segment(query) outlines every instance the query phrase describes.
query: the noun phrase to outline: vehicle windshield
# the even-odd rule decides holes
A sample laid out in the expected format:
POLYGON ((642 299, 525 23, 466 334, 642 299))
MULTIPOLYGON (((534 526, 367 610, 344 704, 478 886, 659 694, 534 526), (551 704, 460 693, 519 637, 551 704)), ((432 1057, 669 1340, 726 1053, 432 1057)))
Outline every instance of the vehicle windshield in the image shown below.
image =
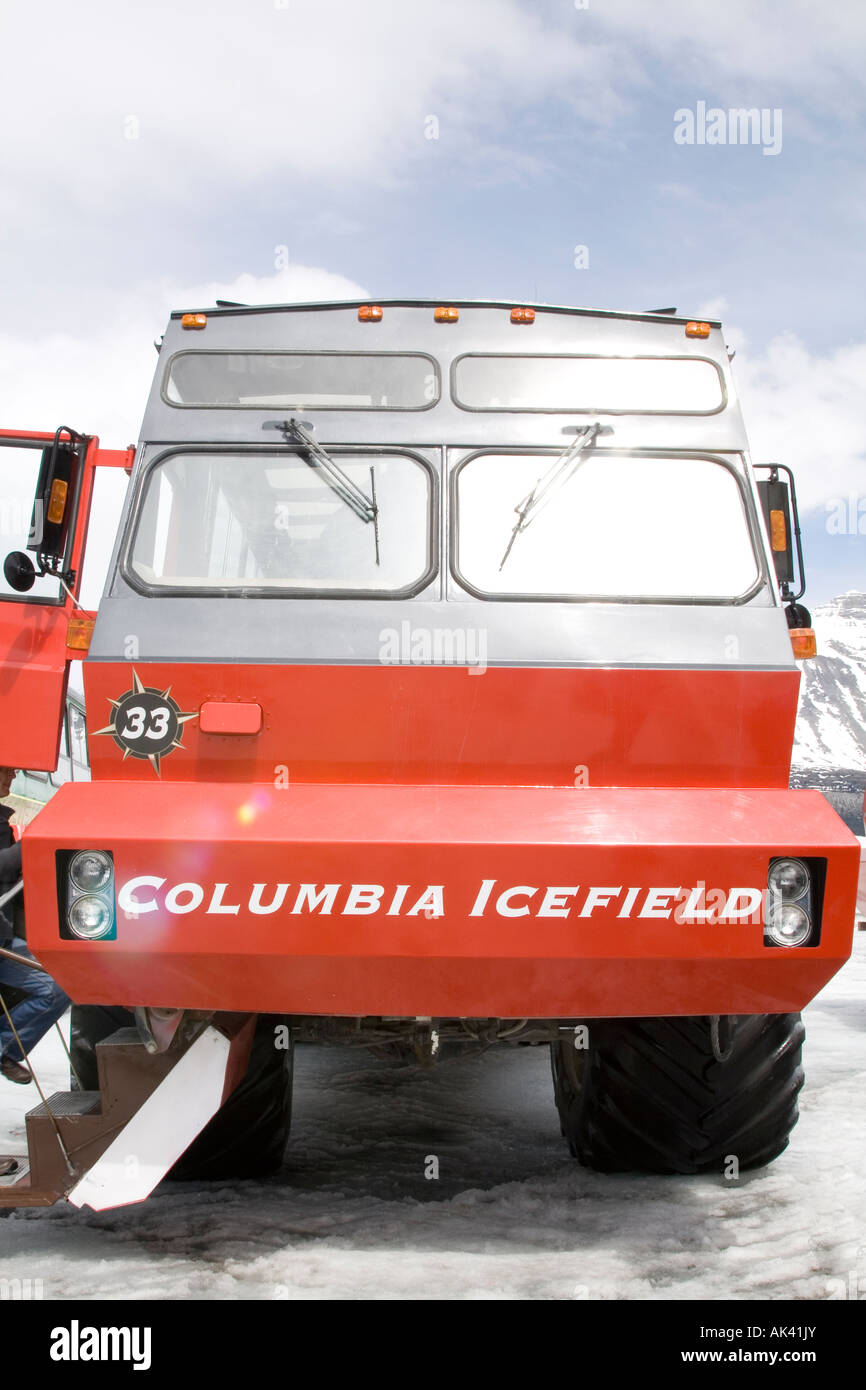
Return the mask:
POLYGON ((433 359, 422 353, 270 352, 189 351, 173 355, 167 366, 162 395, 171 406, 203 408, 262 408, 381 410, 425 410, 439 399, 439 371, 433 359))
POLYGON ((323 473, 285 448, 217 453, 196 450, 171 452, 157 460, 148 472, 126 564, 127 573, 144 588, 199 592, 415 592, 427 579, 434 566, 432 543, 432 481, 430 471, 417 459, 405 453, 328 451, 358 492, 375 492, 378 524, 369 524, 346 504, 323 473))
POLYGON ((577 466, 550 504, 537 512, 530 527, 517 532, 506 564, 502 564, 504 543, 515 530, 515 502, 530 495, 556 455, 483 453, 467 459, 456 471, 457 527, 453 564, 462 582, 482 597, 647 598, 721 601, 742 597, 756 585, 760 575, 741 486, 733 469, 714 459, 628 455, 594 449, 583 450, 577 466))

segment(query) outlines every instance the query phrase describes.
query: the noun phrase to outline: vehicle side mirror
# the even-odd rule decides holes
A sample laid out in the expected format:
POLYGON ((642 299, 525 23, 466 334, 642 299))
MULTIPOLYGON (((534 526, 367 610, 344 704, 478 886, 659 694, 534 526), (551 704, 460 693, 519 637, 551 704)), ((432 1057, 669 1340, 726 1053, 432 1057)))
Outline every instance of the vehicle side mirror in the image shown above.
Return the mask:
POLYGON ((27 549, 36 553, 40 561, 61 562, 65 554, 70 527, 75 508, 75 492, 80 461, 78 448, 55 437, 54 443, 43 451, 35 495, 27 549))
POLYGON ((782 600, 790 602, 801 597, 805 588, 805 584, 796 497, 792 474, 786 466, 773 464, 755 466, 768 471, 768 476, 756 482, 782 600), (792 588, 798 576, 797 591, 792 588))
POLYGON ((759 480, 757 484, 777 577, 781 584, 790 584, 794 578, 794 567, 792 525, 789 491, 785 480, 777 479, 759 480))
POLYGON ((21 551, 13 551, 6 557, 3 567, 4 576, 9 587, 15 591, 23 593, 32 588, 36 577, 36 571, 32 561, 28 555, 21 551))

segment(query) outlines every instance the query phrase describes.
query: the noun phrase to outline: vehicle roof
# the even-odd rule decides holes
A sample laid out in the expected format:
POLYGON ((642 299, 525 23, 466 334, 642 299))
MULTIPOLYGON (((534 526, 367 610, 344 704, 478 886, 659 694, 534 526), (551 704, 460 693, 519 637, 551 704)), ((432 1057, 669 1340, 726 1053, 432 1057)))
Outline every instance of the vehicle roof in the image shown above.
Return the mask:
POLYGON ((503 308, 526 307, 547 313, 632 320, 645 322, 686 323, 697 319, 715 328, 721 327, 721 321, 701 315, 687 315, 596 309, 584 307, 567 306, 522 300, 434 298, 409 298, 387 299, 367 296, 363 298, 345 300, 296 302, 267 305, 226 305, 172 311, 170 318, 179 319, 185 313, 195 312, 221 316, 294 312, 317 310, 336 310, 357 308, 366 304, 375 304, 383 308, 452 306, 459 308, 503 308))

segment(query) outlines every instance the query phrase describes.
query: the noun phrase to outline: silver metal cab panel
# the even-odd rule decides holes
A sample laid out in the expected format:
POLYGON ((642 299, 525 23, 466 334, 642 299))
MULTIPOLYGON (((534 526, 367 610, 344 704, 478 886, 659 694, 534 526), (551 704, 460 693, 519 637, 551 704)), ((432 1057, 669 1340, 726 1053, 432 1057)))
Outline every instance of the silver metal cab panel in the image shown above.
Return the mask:
POLYGON ((707 339, 686 338, 685 319, 663 319, 538 306, 534 324, 511 324, 509 305, 461 305, 458 323, 434 323, 434 301, 422 305, 381 302, 384 316, 380 323, 358 322, 358 305, 280 307, 262 310, 208 310, 205 330, 185 330, 174 315, 167 328, 142 428, 142 438, 153 442, 260 441, 264 422, 291 413, 285 408, 208 409, 170 405, 163 396, 163 381, 172 354, 193 351, 280 351, 421 352, 430 354, 440 365, 442 395, 431 409, 401 411, 305 409, 302 414, 313 422, 321 442, 383 443, 396 441, 421 446, 482 445, 491 441, 564 447, 575 427, 597 417, 612 429, 607 440, 621 446, 742 451, 747 443, 721 328, 714 324, 707 339), (726 401, 723 410, 704 416, 508 410, 500 414, 461 408, 451 399, 450 384, 453 362, 467 353, 585 354, 620 357, 665 356, 710 359, 721 373, 726 401))
POLYGON ((214 598, 148 598, 125 590, 103 600, 89 656, 93 660, 118 660, 124 656, 130 634, 134 634, 140 661, 204 662, 380 664, 396 640, 408 652, 413 630, 483 635, 487 665, 701 667, 715 668, 796 669, 783 612, 766 600, 735 608, 606 603, 584 604, 410 600, 393 602, 377 600, 214 598))
POLYGON ((405 303, 379 301, 385 310, 381 323, 359 323, 356 304, 210 310, 205 330, 183 330, 178 314, 169 322, 145 416, 133 482, 90 652, 91 661, 118 660, 134 633, 141 661, 210 661, 379 664, 386 634, 410 628, 484 631, 487 664, 796 669, 772 574, 772 564, 762 526, 754 530, 763 582, 738 604, 473 599, 450 576, 446 525, 439 523, 439 571, 424 591, 411 599, 152 595, 134 592, 118 567, 144 468, 169 445, 275 445, 276 437, 261 426, 291 413, 284 408, 205 409, 171 406, 162 395, 166 368, 173 353, 195 350, 247 351, 330 350, 429 353, 441 366, 442 398, 431 410, 303 410, 323 445, 422 449, 441 471, 440 508, 445 516, 448 474, 468 449, 561 451, 578 428, 597 418, 606 429, 599 443, 606 449, 721 454, 742 478, 754 528, 759 512, 741 415, 720 326, 713 323, 708 339, 685 338, 685 320, 538 306, 534 325, 512 325, 509 304, 461 304, 457 324, 433 322, 434 301, 405 303), (475 352, 529 354, 553 353, 711 358, 724 382, 725 408, 710 415, 639 415, 464 410, 450 398, 450 375, 456 357, 475 352))

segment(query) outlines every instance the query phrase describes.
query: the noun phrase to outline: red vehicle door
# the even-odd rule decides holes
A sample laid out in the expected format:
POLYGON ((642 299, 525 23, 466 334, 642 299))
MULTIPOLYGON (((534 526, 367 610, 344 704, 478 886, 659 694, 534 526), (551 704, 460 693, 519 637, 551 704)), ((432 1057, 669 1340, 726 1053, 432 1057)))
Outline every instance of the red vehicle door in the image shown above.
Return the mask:
POLYGON ((0 765, 50 772, 56 769, 70 658, 85 654, 74 649, 81 632, 89 639, 86 618, 75 601, 80 582, 81 565, 98 440, 62 428, 51 434, 29 431, 0 431, 0 765))

